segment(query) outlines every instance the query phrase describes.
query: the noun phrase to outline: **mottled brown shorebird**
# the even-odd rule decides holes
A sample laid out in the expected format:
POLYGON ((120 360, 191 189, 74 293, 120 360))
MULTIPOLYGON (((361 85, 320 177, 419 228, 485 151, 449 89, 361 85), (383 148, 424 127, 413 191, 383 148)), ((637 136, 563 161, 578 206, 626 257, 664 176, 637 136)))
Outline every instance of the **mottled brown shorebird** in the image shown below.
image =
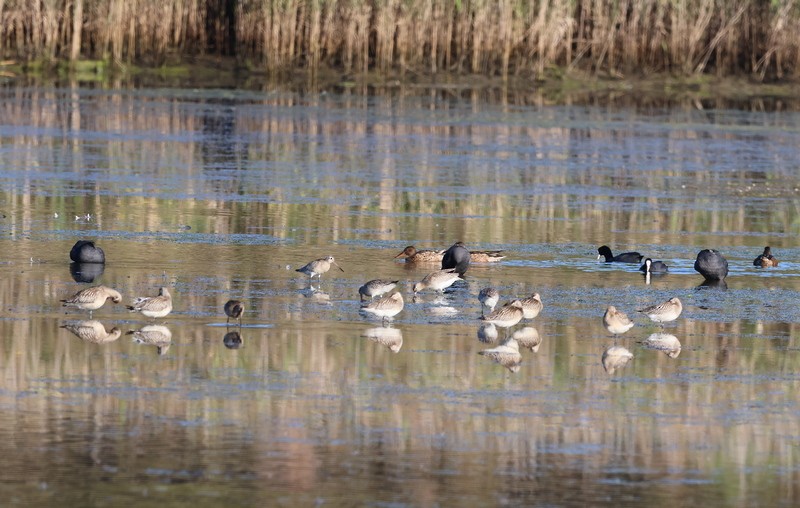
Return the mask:
POLYGON ((368 303, 361 308, 362 311, 369 313, 381 318, 385 322, 393 317, 403 310, 404 306, 404 301, 401 293, 395 292, 390 295, 384 296, 374 301, 368 303))
POLYGON ((88 310, 91 318, 93 310, 97 310, 104 305, 106 301, 110 299, 114 303, 119 303, 122 298, 119 292, 113 289, 101 285, 87 288, 78 292, 68 299, 61 300, 64 307, 75 307, 84 310, 88 310))
POLYGON ((682 311, 682 302, 676 297, 672 297, 668 301, 641 309, 637 311, 643 313, 654 322, 662 324, 668 322, 676 320, 680 315, 682 311))
POLYGON ((418 250, 413 246, 407 246, 404 250, 395 256, 395 259, 400 258, 405 258, 406 263, 437 263, 441 262, 444 255, 444 250, 418 250))
POLYGON ((150 297, 139 297, 134 300, 133 304, 126 308, 132 312, 139 312, 145 316, 150 317, 154 319, 164 317, 170 313, 173 307, 171 295, 166 287, 160 287, 158 296, 150 297))
POLYGON ((328 256, 324 258, 320 258, 310 262, 304 266, 295 270, 296 271, 308 275, 310 282, 314 276, 318 276, 318 281, 321 281, 321 275, 329 271, 331 265, 334 265, 343 272, 344 271, 336 262, 333 256, 328 256))

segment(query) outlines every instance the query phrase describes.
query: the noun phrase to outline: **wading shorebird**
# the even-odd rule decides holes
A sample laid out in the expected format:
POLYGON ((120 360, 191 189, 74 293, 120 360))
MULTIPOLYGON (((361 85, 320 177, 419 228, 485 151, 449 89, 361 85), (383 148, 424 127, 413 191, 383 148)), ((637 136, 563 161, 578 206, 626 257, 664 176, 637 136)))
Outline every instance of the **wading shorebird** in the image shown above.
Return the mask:
POLYGON ((240 328, 241 326, 241 320, 245 307, 241 301, 237 300, 230 300, 224 304, 224 311, 227 317, 226 324, 228 324, 231 318, 238 320, 240 328))
POLYGON ((102 344, 112 342, 118 339, 121 335, 121 331, 118 327, 114 327, 110 330, 106 330, 105 326, 100 322, 96 320, 84 320, 59 326, 69 331, 81 339, 85 341, 97 344, 102 344))
POLYGON ((672 297, 668 301, 641 309, 637 311, 643 313, 654 322, 662 324, 666 322, 674 321, 679 317, 682 311, 682 302, 676 297, 672 297))
POLYGON ((533 319, 538 316, 543 308, 543 304, 540 296, 538 293, 534 293, 533 295, 527 298, 519 300, 522 304, 523 310, 523 319, 533 319))
POLYGON ((613 306, 608 306, 603 316, 603 323, 608 332, 614 335, 620 335, 626 332, 634 326, 634 322, 624 313, 618 310, 613 306))
POLYGON ((628 252, 613 256, 611 249, 608 246, 604 245, 598 248, 598 260, 604 257, 606 263, 614 262, 629 263, 640 263, 643 257, 639 252, 628 252))
POLYGON ((454 269, 444 269, 426 275, 421 281, 414 284, 413 289, 414 294, 415 294, 426 289, 432 289, 441 293, 458 280, 462 280, 454 269))
POLYGON ((524 313, 522 304, 520 300, 515 300, 498 309, 497 309, 487 316, 482 316, 478 319, 494 325, 506 329, 506 336, 508 336, 508 329, 519 323, 522 318, 524 313))
POLYGON ((166 287, 160 287, 158 296, 150 297, 139 297, 134 300, 133 304, 126 308, 132 312, 139 312, 145 316, 150 317, 154 319, 164 317, 172 311, 172 301, 170 293, 166 287))
POLYGON ((770 267, 778 267, 778 260, 772 255, 771 251, 771 247, 768 246, 764 248, 763 253, 754 259, 754 266, 765 268, 770 267))
POLYGON ((444 250, 418 250, 413 246, 407 246, 404 250, 395 256, 395 259, 400 258, 405 258, 406 263, 437 263, 441 262, 445 252, 444 250))
POLYGON ((390 295, 381 297, 378 300, 372 301, 362 306, 361 310, 381 318, 384 323, 402 311, 404 307, 404 301, 401 293, 395 292, 390 295))
POLYGON ((392 291, 400 281, 396 280, 392 281, 384 279, 376 279, 367 282, 359 288, 358 293, 359 291, 360 300, 363 301, 365 296, 371 299, 377 296, 379 297, 392 291))
POLYGON ((63 306, 68 307, 75 307, 84 310, 88 310, 91 318, 93 310, 97 310, 105 304, 106 300, 110 299, 114 303, 119 303, 122 299, 120 293, 113 289, 101 285, 87 288, 80 291, 68 299, 61 300, 63 306))
POLYGON ((321 275, 329 271, 331 265, 334 265, 343 272, 344 271, 336 262, 333 256, 327 256, 327 257, 314 260, 302 267, 294 270, 309 276, 309 281, 311 281, 315 275, 318 277, 318 282, 321 281, 321 275))
POLYGON ((489 312, 493 311, 498 302, 500 297, 499 293, 496 289, 491 287, 488 287, 481 290, 478 295, 478 298, 481 304, 481 315, 484 315, 484 308, 488 308, 489 312))

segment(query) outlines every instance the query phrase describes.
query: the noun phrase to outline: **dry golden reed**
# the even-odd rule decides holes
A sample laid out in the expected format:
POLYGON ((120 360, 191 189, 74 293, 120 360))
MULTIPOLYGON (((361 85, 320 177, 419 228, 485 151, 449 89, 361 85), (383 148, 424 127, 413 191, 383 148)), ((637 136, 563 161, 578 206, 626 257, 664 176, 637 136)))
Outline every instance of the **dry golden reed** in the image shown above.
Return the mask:
POLYGON ((159 64, 202 55, 230 55, 252 68, 278 72, 301 68, 313 73, 327 67, 348 73, 471 73, 495 76, 536 76, 553 67, 581 68, 612 75, 663 72, 685 75, 712 73, 720 75, 748 74, 764 80, 797 77, 800 54, 800 4, 793 0, 292 0, 0 0, 0 58, 24 61, 100 59, 117 63, 159 64))

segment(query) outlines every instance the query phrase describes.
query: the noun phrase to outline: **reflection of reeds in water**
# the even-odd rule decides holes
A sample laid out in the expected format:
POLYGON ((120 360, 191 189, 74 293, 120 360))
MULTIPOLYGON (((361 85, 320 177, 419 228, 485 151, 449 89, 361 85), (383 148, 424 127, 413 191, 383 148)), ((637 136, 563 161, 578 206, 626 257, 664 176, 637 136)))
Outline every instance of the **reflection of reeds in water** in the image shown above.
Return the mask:
POLYGON ((44 2, 5 1, 1 27, 3 58, 78 58, 109 59, 117 63, 136 61, 163 63, 169 55, 190 56, 201 54, 233 55, 273 72, 303 67, 315 74, 326 66, 360 74, 374 69, 383 73, 409 71, 433 73, 450 71, 504 76, 541 74, 551 66, 572 66, 615 73, 644 69, 688 74, 712 71, 719 74, 748 72, 760 78, 794 73, 799 51, 795 40, 800 18, 793 1, 721 0, 628 2, 623 8, 614 0, 561 0, 539 3, 517 0, 498 2, 455 2, 448 0, 329 1, 323 2, 284 1, 196 2, 145 0, 56 0, 44 2))

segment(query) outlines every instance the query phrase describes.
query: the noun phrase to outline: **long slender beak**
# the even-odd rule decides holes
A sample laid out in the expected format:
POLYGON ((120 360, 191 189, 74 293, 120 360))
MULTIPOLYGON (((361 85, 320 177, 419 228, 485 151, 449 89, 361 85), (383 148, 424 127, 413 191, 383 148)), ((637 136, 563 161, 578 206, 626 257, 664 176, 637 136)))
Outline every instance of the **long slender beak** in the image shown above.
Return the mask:
POLYGON ((602 258, 600 257, 602 257, 599 253, 596 259, 598 260, 602 258))
POLYGON ((394 257, 396 259, 401 257, 405 257, 405 250, 404 250, 394 257))
POLYGON ((332 263, 343 272, 345 271, 334 261, 334 263, 332 263))

